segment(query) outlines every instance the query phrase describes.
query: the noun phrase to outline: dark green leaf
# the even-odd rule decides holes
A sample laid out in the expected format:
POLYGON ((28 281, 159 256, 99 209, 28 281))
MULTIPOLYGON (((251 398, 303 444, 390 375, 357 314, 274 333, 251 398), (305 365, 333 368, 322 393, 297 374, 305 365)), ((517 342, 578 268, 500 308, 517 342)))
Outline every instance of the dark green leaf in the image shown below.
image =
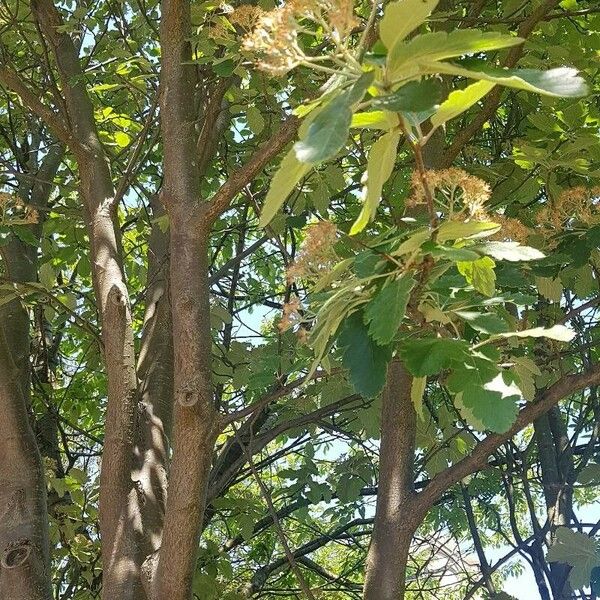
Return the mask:
POLYGON ((385 383, 385 377, 388 363, 391 357, 390 349, 378 345, 369 337, 366 325, 364 324, 362 311, 358 311, 347 318, 343 326, 337 343, 342 350, 342 363, 349 372, 351 382, 357 393, 369 398, 376 396, 382 389, 385 383))
POLYGON ((414 377, 422 377, 436 374, 449 367, 456 361, 464 361, 468 355, 468 347, 465 341, 442 338, 426 338, 421 339, 408 340, 403 343, 400 353, 405 366, 414 377))
POLYGON ((455 311, 455 314, 465 321, 468 322, 471 327, 477 331, 488 334, 495 334, 507 332, 509 329, 508 325, 504 319, 493 313, 484 313, 468 311, 455 311))
POLYGON ((384 286, 368 304, 364 314, 365 321, 368 325, 369 334, 378 344, 383 345, 389 344, 394 338, 404 318, 411 291, 417 283, 410 275, 405 275, 384 286))
POLYGON ((500 392, 486 389, 474 384, 467 385, 463 392, 457 396, 456 402, 460 412, 470 425, 481 431, 488 430, 498 433, 503 433, 509 429, 515 421, 518 411, 518 396, 504 396, 500 392))
POLYGON ((372 72, 363 75, 354 83, 350 89, 342 93, 325 105, 309 126, 305 137, 294 145, 295 156, 301 163, 317 164, 333 157, 343 148, 347 140, 352 119, 352 106, 361 100, 372 81, 374 76, 372 72))
POLYGON ((439 82, 433 79, 427 79, 419 82, 415 81, 407 83, 390 95, 377 97, 372 101, 372 105, 379 109, 397 112, 421 112, 430 110, 436 105, 440 103, 442 96, 441 86, 439 82))

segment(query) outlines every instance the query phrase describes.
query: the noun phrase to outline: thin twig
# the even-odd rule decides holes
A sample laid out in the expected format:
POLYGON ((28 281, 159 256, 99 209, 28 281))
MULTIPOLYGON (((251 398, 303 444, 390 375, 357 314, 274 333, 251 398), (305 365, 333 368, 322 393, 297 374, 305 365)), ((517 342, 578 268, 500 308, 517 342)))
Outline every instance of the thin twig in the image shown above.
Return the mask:
POLYGON ((270 515, 277 534, 283 547, 285 555, 290 567, 296 578, 300 587, 305 595, 310 600, 316 600, 296 563, 293 553, 290 547, 285 533, 282 527, 269 490, 260 477, 252 458, 252 455, 248 448, 237 435, 236 429, 236 437, 242 451, 246 455, 249 467, 260 489, 267 506, 270 515))

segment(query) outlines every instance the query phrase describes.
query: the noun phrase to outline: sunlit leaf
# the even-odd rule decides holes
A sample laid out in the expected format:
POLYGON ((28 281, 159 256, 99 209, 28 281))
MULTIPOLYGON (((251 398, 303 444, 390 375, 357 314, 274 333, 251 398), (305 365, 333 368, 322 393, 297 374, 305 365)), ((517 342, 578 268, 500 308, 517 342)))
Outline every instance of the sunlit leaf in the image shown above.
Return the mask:
POLYGON ((417 65, 423 63, 434 65, 439 61, 455 57, 514 46, 524 42, 521 38, 497 32, 484 32, 474 29, 458 29, 449 33, 440 31, 417 36, 407 42, 396 44, 388 54, 388 68, 392 79, 399 75, 405 67, 410 69, 412 65, 417 65))
POLYGON ((494 295, 496 277, 494 269, 495 265, 494 261, 490 258, 486 256, 475 261, 463 262, 458 262, 456 265, 459 271, 465 278, 468 283, 472 285, 474 289, 486 296, 490 297, 494 295))
POLYGON ((506 241, 491 241, 478 246, 477 249, 490 256, 498 260, 516 261, 527 261, 544 259, 545 255, 537 249, 527 246, 523 246, 516 242, 506 241))
POLYGON ((400 138, 400 130, 394 130, 385 134, 374 143, 369 153, 367 165, 367 176, 366 183, 363 193, 363 207, 357 219, 350 230, 350 235, 354 235, 362 230, 374 217, 381 198, 383 186, 392 174, 394 168, 398 143, 400 138))
POLYGON ((388 111, 376 110, 378 111, 362 112, 355 113, 352 117, 351 124, 351 128, 362 128, 371 129, 388 130, 398 125, 399 120, 397 115, 388 111))
POLYGON ((379 33, 382 41, 390 51, 397 43, 402 41, 405 37, 425 21, 438 4, 439 0, 401 0, 389 3, 386 7, 379 28, 379 33))
POLYGON ((433 127, 438 127, 459 115, 475 104, 489 92, 493 88, 495 84, 487 81, 480 81, 468 86, 464 89, 453 91, 448 97, 439 107, 431 118, 431 123, 433 127))
POLYGON ((273 177, 261 212, 259 225, 264 228, 272 219, 301 179, 306 175, 311 168, 311 165, 300 161, 296 158, 296 154, 293 147, 285 156, 279 168, 273 177))

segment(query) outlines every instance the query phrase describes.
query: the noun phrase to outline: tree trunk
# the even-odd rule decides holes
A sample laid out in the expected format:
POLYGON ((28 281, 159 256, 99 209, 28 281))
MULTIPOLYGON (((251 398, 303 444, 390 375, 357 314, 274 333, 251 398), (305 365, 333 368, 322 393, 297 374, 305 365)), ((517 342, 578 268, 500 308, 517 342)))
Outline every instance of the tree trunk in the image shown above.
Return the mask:
POLYGON ((403 600, 405 591, 407 562, 410 546, 414 533, 419 525, 422 517, 415 503, 416 496, 414 489, 414 458, 416 423, 416 416, 411 398, 411 378, 399 361, 393 361, 389 366, 386 384, 382 397, 380 456, 378 490, 375 519, 371 543, 367 556, 364 595, 365 600, 403 600))
POLYGON ((220 424, 215 404, 211 365, 212 343, 210 319, 208 254, 210 223, 206 216, 206 204, 202 204, 200 194, 200 172, 197 155, 195 122, 197 118, 198 79, 195 67, 191 62, 191 29, 189 0, 163 0, 161 8, 161 126, 164 154, 162 199, 169 215, 170 231, 170 285, 174 363, 174 401, 173 451, 163 534, 153 586, 155 600, 188 600, 191 596, 210 468, 220 424))
MULTIPOLYGON (((48 520, 46 490, 43 465, 27 411, 30 394, 30 325, 28 312, 17 299, 1 307, 0 316, 0 598, 19 600, 48 600, 52 597, 50 575, 50 562, 48 542, 48 520)), ((13 282, 31 282, 37 280, 37 247, 23 242, 15 236, 11 236, 9 243, 1 250, 7 277, 13 282)), ((19 187, 19 195, 32 206, 42 208, 46 207, 51 188, 47 182, 52 180, 63 157, 62 148, 55 146, 50 148, 39 170, 31 180, 19 187)), ((28 226, 37 239, 41 234, 41 222, 28 226)), ((35 161, 35 151, 29 159, 35 161)))
POLYGON ((102 331, 104 358, 108 383, 108 398, 100 480, 100 504, 99 511, 103 565, 103 599, 137 600, 144 597, 140 576, 142 560, 137 532, 141 530, 140 500, 132 480, 137 394, 137 381, 131 311, 121 260, 121 243, 114 198, 115 192, 106 154, 98 136, 92 103, 87 92, 77 50, 70 36, 61 29, 62 19, 52 0, 32 0, 32 11, 54 54, 60 77, 72 135, 71 146, 79 166, 80 189, 91 250, 92 277, 102 331))
POLYGON ((51 600, 52 594, 50 582, 47 514, 45 480, 41 459, 27 414, 26 401, 18 381, 19 371, 12 358, 4 331, 4 327, 0 326, 0 544, 0 598, 14 600, 51 600))
POLYGON ((208 478, 218 429, 217 413, 213 401, 210 360, 211 341, 207 280, 207 249, 204 241, 181 233, 180 223, 173 223, 171 230, 171 278, 175 374, 174 379, 176 401, 174 414, 173 457, 171 468, 164 529, 156 580, 156 599, 185 600, 191 597, 191 586, 196 564, 200 531, 205 505, 208 478))
MULTIPOLYGON (((172 324, 169 285, 169 235, 154 222, 148 244, 148 288, 146 294, 146 309, 138 365, 140 400, 138 408, 138 422, 137 443, 135 450, 135 469, 133 477, 140 499, 142 533, 140 541, 141 553, 145 562, 142 576, 147 595, 151 595, 152 565, 156 559, 161 542, 167 495, 169 448, 169 439, 171 435, 173 408, 173 351, 172 324)), ((151 201, 153 219, 164 216, 164 207, 155 195, 151 201)))
MULTIPOLYGON (((535 437, 542 476, 542 481, 548 521, 550 525, 550 538, 553 542, 557 527, 570 525, 572 514, 572 496, 573 462, 566 427, 559 407, 555 406, 547 413, 534 422, 535 437)), ((550 568, 550 582, 555 600, 569 600, 572 596, 570 587, 567 580, 570 570, 568 566, 561 563, 551 563, 550 568)))

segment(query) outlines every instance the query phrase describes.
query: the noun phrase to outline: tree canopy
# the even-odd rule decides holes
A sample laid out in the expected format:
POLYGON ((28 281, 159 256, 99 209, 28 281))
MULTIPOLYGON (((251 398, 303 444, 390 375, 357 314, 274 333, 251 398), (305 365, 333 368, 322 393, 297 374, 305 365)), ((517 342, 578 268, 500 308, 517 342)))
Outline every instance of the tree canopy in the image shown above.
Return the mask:
POLYGON ((521 597, 557 600, 600 598, 600 408, 599 315, 600 291, 600 120, 599 89, 600 9, 593 0, 353 0, 299 0, 222 4, 194 0, 0 1, 0 598, 14 600, 229 600, 277 598, 395 600, 426 598, 510 600, 508 581, 526 572, 535 585, 521 597))

